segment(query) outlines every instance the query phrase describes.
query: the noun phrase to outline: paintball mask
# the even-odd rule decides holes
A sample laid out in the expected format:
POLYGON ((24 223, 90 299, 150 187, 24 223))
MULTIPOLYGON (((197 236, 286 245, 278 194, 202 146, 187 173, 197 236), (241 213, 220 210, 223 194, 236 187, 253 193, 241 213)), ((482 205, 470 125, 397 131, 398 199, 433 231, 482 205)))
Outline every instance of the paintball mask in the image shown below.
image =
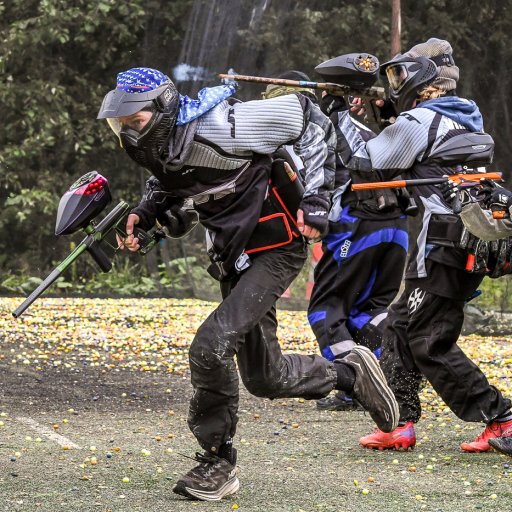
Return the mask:
POLYGON ((399 114, 410 109, 422 88, 431 84, 446 92, 454 91, 459 77, 459 69, 455 64, 453 57, 453 49, 448 41, 436 38, 431 38, 425 42, 416 45, 404 54, 399 54, 381 66, 381 74, 386 74, 390 85, 390 98, 399 114))
POLYGON ((97 118, 106 119, 110 127, 119 139, 122 146, 130 157, 136 162, 154 173, 162 171, 169 141, 175 126, 180 104, 180 96, 171 80, 161 72, 148 68, 133 68, 118 75, 116 89, 109 92, 104 99, 97 118), (145 120, 150 117, 144 124, 137 117, 132 121, 124 119, 139 112, 147 112, 149 116, 144 116, 145 120))
POLYGON ((386 74, 389 84, 389 96, 398 114, 412 108, 414 101, 417 97, 420 90, 434 81, 438 75, 438 67, 432 58, 420 57, 409 57, 398 55, 395 58, 381 66, 381 72, 386 74))

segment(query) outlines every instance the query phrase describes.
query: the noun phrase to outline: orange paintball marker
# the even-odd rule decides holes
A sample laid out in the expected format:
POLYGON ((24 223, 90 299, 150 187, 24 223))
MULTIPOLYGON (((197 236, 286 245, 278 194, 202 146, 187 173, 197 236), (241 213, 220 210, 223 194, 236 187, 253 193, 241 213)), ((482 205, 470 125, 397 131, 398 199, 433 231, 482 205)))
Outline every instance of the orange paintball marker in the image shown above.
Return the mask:
MULTIPOLYGON (((411 186, 426 185, 433 185, 445 183, 450 180, 454 182, 458 185, 467 186, 475 186, 479 185, 481 179, 487 179, 499 181, 503 181, 502 173, 498 172, 486 172, 484 173, 461 173, 435 178, 424 178, 404 180, 397 180, 354 184, 350 187, 355 191, 360 190, 369 190, 389 188, 406 188, 411 186)), ((454 213, 460 213, 461 207, 459 194, 456 194, 453 206, 454 213)), ((493 218, 497 219, 501 219, 505 217, 506 211, 492 211, 493 218)))

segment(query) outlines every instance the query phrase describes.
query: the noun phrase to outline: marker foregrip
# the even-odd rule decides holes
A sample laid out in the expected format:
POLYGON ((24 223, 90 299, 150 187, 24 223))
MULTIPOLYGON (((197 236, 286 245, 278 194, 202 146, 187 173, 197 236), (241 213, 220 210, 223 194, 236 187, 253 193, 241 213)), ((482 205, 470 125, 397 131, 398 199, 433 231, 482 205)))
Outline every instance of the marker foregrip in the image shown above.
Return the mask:
POLYGON ((460 193, 459 191, 456 191, 452 203, 452 209, 454 214, 460 214, 462 210, 462 206, 461 202, 460 193))

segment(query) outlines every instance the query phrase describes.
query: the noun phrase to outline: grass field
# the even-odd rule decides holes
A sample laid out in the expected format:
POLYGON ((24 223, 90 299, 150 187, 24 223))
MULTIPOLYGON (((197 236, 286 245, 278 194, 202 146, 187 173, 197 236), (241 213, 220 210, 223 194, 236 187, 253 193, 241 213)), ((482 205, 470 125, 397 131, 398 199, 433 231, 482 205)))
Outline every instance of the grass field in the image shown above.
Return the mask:
MULTIPOLYGON (((17 322, 9 315, 20 300, 0 298, 0 511, 159 511, 279 511, 394 512, 422 510, 452 512, 479 510, 512 512, 512 478, 509 467, 512 460, 494 452, 474 455, 461 453, 458 445, 480 433, 481 424, 464 424, 451 413, 427 385, 422 392, 425 413, 416 430, 419 443, 413 452, 373 452, 358 447, 358 438, 374 428, 369 417, 361 412, 318 412, 312 403, 298 399, 273 401, 254 398, 242 389, 240 421, 237 435, 241 488, 235 496, 214 504, 187 501, 171 493, 173 483, 194 464, 185 456, 193 456, 198 447, 186 424, 188 400, 191 393, 186 354, 195 329, 214 306, 200 301, 44 299, 17 322)), ((469 337, 461 340, 461 345, 480 365, 494 384, 510 396, 512 392, 512 345, 505 339, 469 337)), ((315 343, 303 312, 281 311, 279 332, 285 350, 316 351, 315 343)))

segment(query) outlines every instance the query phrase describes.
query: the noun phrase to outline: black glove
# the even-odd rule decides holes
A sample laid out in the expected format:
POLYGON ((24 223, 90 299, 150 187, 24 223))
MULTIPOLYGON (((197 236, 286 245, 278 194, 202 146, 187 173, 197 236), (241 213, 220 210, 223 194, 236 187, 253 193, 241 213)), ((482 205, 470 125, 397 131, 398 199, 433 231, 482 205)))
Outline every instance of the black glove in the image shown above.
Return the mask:
POLYGON ((461 199, 461 192, 459 188, 457 183, 452 180, 448 179, 447 181, 435 186, 442 192, 443 198, 453 209, 453 213, 458 214, 460 213, 462 208, 461 199))
POLYGON ((393 103, 390 99, 385 99, 383 106, 379 107, 380 126, 383 128, 392 124, 393 124, 398 116, 395 107, 393 103))
POLYGON ((316 229, 319 231, 322 237, 326 235, 328 230, 328 214, 330 206, 330 201, 318 195, 312 195, 303 198, 300 204, 300 208, 304 214, 304 224, 316 229))
POLYGON ((450 205, 453 200, 459 191, 457 183, 451 180, 447 180, 447 181, 437 185, 443 196, 443 199, 450 205))
POLYGON ((375 189, 375 198, 377 202, 377 206, 379 211, 384 212, 388 212, 393 210, 398 207, 398 201, 396 193, 393 189, 375 189))
POLYGON ((512 192, 502 187, 492 180, 486 179, 482 179, 480 182, 482 186, 478 194, 481 199, 483 197, 483 204, 493 212, 505 212, 510 215, 512 204, 512 192))
POLYGON ((348 109, 348 106, 345 100, 342 96, 336 96, 331 94, 327 94, 322 96, 319 104, 321 110, 328 118, 331 114, 343 111, 348 109))
POLYGON ((197 224, 199 220, 197 212, 192 209, 186 209, 179 205, 175 205, 156 216, 160 224, 167 227, 170 237, 175 238, 181 238, 190 232, 197 224))

